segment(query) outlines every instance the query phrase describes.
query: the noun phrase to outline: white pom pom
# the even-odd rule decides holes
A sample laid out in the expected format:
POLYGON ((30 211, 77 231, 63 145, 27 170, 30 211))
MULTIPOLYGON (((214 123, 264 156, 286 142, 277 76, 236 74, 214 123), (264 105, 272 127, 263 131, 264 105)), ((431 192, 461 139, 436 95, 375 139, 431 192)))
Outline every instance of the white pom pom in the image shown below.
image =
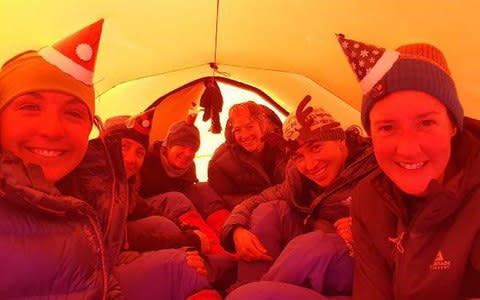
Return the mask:
POLYGON ((150 125, 150 121, 148 120, 143 120, 141 125, 145 128, 148 128, 150 125))
POLYGON ((79 44, 76 48, 76 53, 78 57, 82 60, 86 62, 90 60, 91 59, 93 55, 93 51, 91 46, 85 43, 81 43, 83 44, 79 44))

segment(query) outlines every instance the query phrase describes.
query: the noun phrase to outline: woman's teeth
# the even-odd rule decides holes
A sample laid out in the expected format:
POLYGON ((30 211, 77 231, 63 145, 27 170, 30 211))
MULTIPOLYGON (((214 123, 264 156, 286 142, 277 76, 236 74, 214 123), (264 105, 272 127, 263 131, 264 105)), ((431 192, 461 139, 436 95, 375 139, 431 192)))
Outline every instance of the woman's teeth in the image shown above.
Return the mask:
POLYGON ((397 164, 402 167, 409 170, 415 170, 420 168, 424 166, 425 164, 425 162, 411 163, 406 163, 398 162, 397 164))
POLYGON ((30 151, 36 154, 46 157, 56 157, 60 156, 63 152, 63 151, 54 150, 50 150, 37 148, 30 148, 30 151))

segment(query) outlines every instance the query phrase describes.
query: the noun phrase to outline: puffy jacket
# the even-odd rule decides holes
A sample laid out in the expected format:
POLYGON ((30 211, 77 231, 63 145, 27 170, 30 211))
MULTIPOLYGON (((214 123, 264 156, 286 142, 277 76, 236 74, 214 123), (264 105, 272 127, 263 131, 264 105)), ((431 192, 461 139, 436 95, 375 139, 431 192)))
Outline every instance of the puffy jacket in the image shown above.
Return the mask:
POLYGON ((238 226, 248 227, 253 210, 261 203, 276 200, 283 200, 288 202, 294 209, 305 217, 306 230, 311 230, 313 225, 322 224, 325 231, 333 231, 333 223, 340 218, 348 216, 352 192, 357 183, 378 168, 369 140, 358 135, 347 135, 347 145, 349 152, 345 167, 330 186, 322 191, 318 190, 316 184, 300 174, 292 160, 288 163, 285 180, 280 184, 269 188, 258 195, 248 198, 234 209, 222 228, 221 241, 225 248, 234 251, 233 236, 233 231, 238 226))
MULTIPOLYGON (((119 208, 120 198, 110 194, 113 186, 117 186, 113 180, 114 172, 110 166, 103 171, 104 178, 96 177, 97 197, 73 197, 71 192, 69 197, 62 191, 68 187, 74 187, 69 179, 75 173, 80 174, 93 153, 98 158, 100 152, 104 163, 108 164, 105 148, 97 147, 98 143, 93 142, 94 146, 90 145, 85 159, 79 167, 56 187, 47 183, 40 168, 32 165, 24 166, 21 160, 7 153, 0 154, 0 227, 3 234, 0 237, 2 263, 0 281, 0 293, 3 299, 14 298, 85 299, 121 298, 121 294, 110 273, 119 250, 125 222, 117 220, 114 216, 124 214, 119 208), (101 189, 99 182, 104 184, 101 189)), ((91 179, 80 176, 77 182, 83 181, 83 185, 76 185, 79 191, 85 191, 94 186, 91 179)))
POLYGON ((142 168, 140 172, 141 176, 141 180, 140 195, 144 198, 148 198, 160 194, 172 191, 182 192, 199 181, 196 176, 196 170, 194 162, 192 165, 182 176, 176 177, 169 177, 164 168, 161 162, 160 153, 162 150, 161 143, 157 143, 152 152, 147 153, 142 168))
POLYGON ((257 161, 254 157, 240 146, 232 142, 224 142, 215 152, 209 163, 208 170, 208 181, 211 186, 224 200, 231 210, 237 205, 250 196, 258 194, 267 188, 283 181, 285 171, 286 159, 286 155, 277 147, 266 142, 264 149, 264 162, 257 161))
POLYGON ((80 165, 58 183, 57 186, 63 194, 69 195, 83 200, 89 204, 95 211, 98 217, 104 239, 106 251, 107 268, 110 272, 115 264, 119 254, 123 247, 128 211, 128 185, 123 167, 123 161, 121 149, 121 140, 107 137, 104 139, 96 139, 89 141, 89 146, 86 154, 80 165))
POLYGON ((455 299, 480 297, 480 122, 476 120, 465 118, 463 132, 459 132, 452 142, 452 155, 446 171, 443 184, 432 180, 427 191, 427 197, 412 200, 425 202, 412 216, 408 215, 405 203, 409 198, 396 188, 387 176, 379 170, 363 180, 358 186, 353 196, 352 209, 354 248, 356 258, 353 299, 455 299))

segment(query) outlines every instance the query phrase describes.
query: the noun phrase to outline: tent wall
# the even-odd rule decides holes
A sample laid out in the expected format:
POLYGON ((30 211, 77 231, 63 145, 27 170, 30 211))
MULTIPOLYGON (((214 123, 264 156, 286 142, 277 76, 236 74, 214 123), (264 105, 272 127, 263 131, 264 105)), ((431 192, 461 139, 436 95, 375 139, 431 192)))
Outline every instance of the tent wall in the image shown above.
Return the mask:
MULTIPOLYGON (((212 75, 206 64, 214 60, 221 66, 234 66, 247 70, 269 70, 300 75, 311 80, 335 96, 358 110, 361 102, 361 92, 333 34, 340 32, 351 38, 385 47, 394 48, 404 43, 428 42, 438 46, 446 55, 462 102, 468 115, 480 118, 480 88, 477 82, 480 68, 480 37, 477 32, 480 27, 480 1, 472 0, 459 1, 415 0, 392 1, 368 0, 321 1, 317 0, 201 0, 189 1, 167 0, 68 0, 24 0, 20 1, 0 1, 0 64, 19 52, 45 46, 100 18, 106 18, 99 53, 95 79, 97 91, 101 96, 119 84, 130 81, 140 84, 145 83, 135 79, 183 70, 177 73, 178 80, 167 84, 153 96, 128 105, 128 111, 141 111, 143 103, 179 86, 200 77, 212 75), (194 72, 196 66, 204 71, 198 73, 194 72)), ((282 89, 291 89, 291 85, 281 86, 264 84, 261 89, 284 101, 291 108, 306 91, 291 93, 282 89)), ((247 72, 236 75, 239 81, 255 83, 255 78, 239 78, 257 74, 247 72)))

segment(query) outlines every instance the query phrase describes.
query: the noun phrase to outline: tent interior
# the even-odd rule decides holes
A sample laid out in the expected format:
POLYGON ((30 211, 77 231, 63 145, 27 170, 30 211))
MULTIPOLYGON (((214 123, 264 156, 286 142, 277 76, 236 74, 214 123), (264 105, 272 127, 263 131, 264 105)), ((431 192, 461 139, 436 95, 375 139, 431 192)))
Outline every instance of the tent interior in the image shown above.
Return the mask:
MULTIPOLYGON (((21 52, 46 46, 101 18, 105 19, 94 78, 97 95, 96 112, 104 120, 112 116, 140 113, 156 102, 159 106, 154 119, 155 139, 161 139, 170 123, 184 118, 191 103, 197 101, 205 87, 189 83, 212 76, 226 78, 220 85, 224 100, 222 119, 223 128, 229 107, 234 103, 249 100, 268 103, 282 116, 293 110, 306 94, 311 95, 314 102, 324 107, 346 127, 353 124, 358 124, 362 93, 354 75, 335 37, 335 33, 344 33, 348 38, 391 49, 407 43, 426 42, 435 45, 444 52, 466 115, 480 119, 480 87, 477 83, 479 66, 480 38, 477 31, 480 26, 480 2, 475 0, 457 1, 412 0, 396 1, 370 0, 365 1, 271 0, 201 0, 189 1, 167 0, 139 0, 134 2, 122 0, 70 0, 24 0, 20 1, 0 1, 0 64, 21 52), (211 68, 213 62, 218 69, 211 68)), ((215 142, 210 142, 209 125, 196 120, 202 134, 203 146, 196 159, 204 158, 204 164, 223 138, 223 134, 215 136, 215 142)), ((200 179, 205 179, 205 174, 199 174, 200 179)))

